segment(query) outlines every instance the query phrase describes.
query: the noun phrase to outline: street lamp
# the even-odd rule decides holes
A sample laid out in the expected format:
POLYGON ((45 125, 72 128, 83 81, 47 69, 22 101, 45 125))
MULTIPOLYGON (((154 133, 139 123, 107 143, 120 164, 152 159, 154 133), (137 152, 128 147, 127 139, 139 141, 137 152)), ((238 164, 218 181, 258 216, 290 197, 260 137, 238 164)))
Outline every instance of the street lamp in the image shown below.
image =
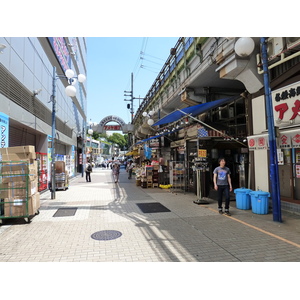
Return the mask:
MULTIPOLYGON (((281 215, 280 190, 278 163, 277 153, 276 136, 274 123, 273 108, 272 103, 271 90, 269 80, 268 60, 267 47, 267 39, 263 37, 260 39, 261 47, 261 52, 264 75, 264 84, 266 104, 269 139, 270 155, 269 159, 270 163, 270 177, 272 188, 272 201, 273 221, 282 222, 281 215)), ((250 55, 253 51, 255 46, 254 42, 251 38, 247 37, 245 38, 241 38, 237 40, 235 46, 235 50, 238 55, 242 57, 246 57, 250 55)))
POLYGON ((79 73, 78 77, 73 76, 75 75, 75 74, 73 70, 69 69, 66 70, 64 75, 57 75, 56 72, 56 68, 54 65, 53 69, 52 84, 52 94, 50 98, 50 101, 52 101, 52 139, 51 160, 52 160, 51 165, 51 199, 55 199, 56 182, 55 181, 55 145, 56 125, 55 127, 56 119, 56 82, 58 78, 64 78, 68 80, 69 85, 65 88, 66 95, 70 97, 74 97, 76 94, 76 89, 73 85, 76 79, 81 83, 83 83, 86 79, 85 75, 79 73))
POLYGON ((152 119, 152 115, 153 116, 155 112, 151 110, 151 111, 148 112, 150 113, 144 112, 142 113, 143 117, 147 117, 148 118, 147 123, 150 127, 151 126, 154 124, 154 120, 152 119))

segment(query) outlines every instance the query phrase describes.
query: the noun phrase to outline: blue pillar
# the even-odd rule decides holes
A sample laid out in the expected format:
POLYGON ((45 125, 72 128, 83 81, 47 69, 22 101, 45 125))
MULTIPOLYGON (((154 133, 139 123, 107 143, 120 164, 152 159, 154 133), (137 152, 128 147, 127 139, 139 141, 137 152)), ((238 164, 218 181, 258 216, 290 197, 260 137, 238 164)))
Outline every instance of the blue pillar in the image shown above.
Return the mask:
POLYGON ((273 217, 273 221, 282 222, 281 215, 280 185, 279 180, 278 162, 277 155, 277 150, 275 130, 274 122, 272 101, 270 84, 269 81, 268 58, 267 51, 267 42, 266 38, 262 37, 260 41, 261 43, 261 50, 264 75, 264 83, 266 104, 267 116, 268 131, 269 135, 270 161, 270 169, 271 191, 272 205, 273 217))

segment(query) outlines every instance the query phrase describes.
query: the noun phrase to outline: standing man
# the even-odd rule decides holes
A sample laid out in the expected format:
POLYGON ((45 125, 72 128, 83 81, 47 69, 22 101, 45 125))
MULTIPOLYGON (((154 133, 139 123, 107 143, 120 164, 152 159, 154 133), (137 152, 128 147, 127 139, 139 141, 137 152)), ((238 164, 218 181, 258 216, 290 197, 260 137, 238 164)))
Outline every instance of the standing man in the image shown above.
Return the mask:
POLYGON ((128 173, 128 179, 131 179, 132 177, 133 168, 133 164, 132 161, 129 161, 129 162, 126 169, 128 173))
POLYGON ((86 169, 85 167, 86 177, 86 182, 91 182, 91 177, 90 173, 92 172, 92 166, 90 162, 88 161, 87 160, 86 169))
POLYGON ((232 191, 231 177, 230 176, 231 173, 229 168, 225 166, 226 162, 224 158, 219 158, 218 163, 219 161, 219 167, 215 168, 214 172, 213 170, 214 178, 213 176, 214 188, 217 192, 218 190, 218 209, 220 214, 223 214, 222 205, 223 192, 225 195, 225 211, 224 215, 231 216, 230 211, 229 213, 230 196, 229 192, 232 191))

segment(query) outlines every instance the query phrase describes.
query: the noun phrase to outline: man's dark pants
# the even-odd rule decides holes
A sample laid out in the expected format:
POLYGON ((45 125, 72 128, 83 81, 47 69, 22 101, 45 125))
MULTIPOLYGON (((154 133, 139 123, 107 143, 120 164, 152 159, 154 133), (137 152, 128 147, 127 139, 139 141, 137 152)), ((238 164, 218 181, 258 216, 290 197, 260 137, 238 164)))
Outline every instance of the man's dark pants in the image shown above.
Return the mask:
POLYGON ((225 196, 225 210, 229 210, 230 198, 229 189, 229 185, 218 185, 218 208, 220 209, 222 208, 222 204, 223 192, 225 196))

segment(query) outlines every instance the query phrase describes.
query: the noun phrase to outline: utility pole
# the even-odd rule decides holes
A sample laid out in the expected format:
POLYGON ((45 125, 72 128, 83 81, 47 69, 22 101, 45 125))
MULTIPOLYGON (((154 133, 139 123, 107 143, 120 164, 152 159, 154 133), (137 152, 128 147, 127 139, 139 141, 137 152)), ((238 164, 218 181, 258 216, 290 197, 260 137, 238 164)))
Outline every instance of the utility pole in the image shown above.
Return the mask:
POLYGON ((145 98, 135 97, 133 95, 133 73, 131 73, 131 91, 124 91, 124 93, 128 93, 129 94, 124 94, 124 96, 128 96, 132 98, 128 99, 124 99, 124 101, 130 101, 131 103, 132 104, 127 104, 127 108, 130 109, 131 117, 131 122, 132 124, 134 113, 133 104, 133 100, 136 99, 141 99, 139 100, 143 99, 142 100, 145 98))
POLYGON ((130 99, 124 99, 124 101, 129 101, 131 102, 131 106, 129 103, 127 106, 128 109, 130 109, 131 117, 131 122, 132 124, 134 112, 133 107, 133 99, 134 101, 133 92, 133 73, 131 73, 131 91, 124 91, 124 93, 130 93, 128 94, 124 94, 124 96, 129 96, 132 98, 130 99))

